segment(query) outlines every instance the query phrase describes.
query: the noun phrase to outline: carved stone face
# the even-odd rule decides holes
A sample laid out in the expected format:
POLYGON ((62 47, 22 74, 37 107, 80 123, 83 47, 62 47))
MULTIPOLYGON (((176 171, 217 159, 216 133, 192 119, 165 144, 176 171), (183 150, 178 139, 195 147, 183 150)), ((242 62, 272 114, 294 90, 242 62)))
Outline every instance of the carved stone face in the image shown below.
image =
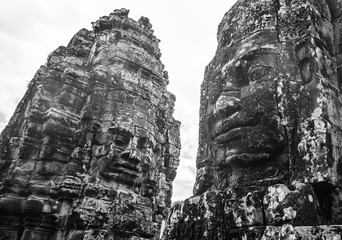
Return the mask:
POLYGON ((107 132, 101 132, 97 134, 96 141, 92 148, 94 156, 92 167, 100 179, 111 184, 121 184, 132 187, 132 186, 141 188, 142 180, 146 182, 150 188, 154 188, 156 184, 154 175, 155 171, 154 167, 155 167, 156 156, 154 152, 155 146, 152 142, 147 134, 140 134, 134 133, 131 129, 127 129, 120 127, 110 127, 107 132))
POLYGON ((209 90, 209 101, 208 108, 209 114, 207 123, 212 143, 212 152, 216 165, 221 173, 223 179, 228 178, 231 186, 241 183, 241 179, 248 177, 252 180, 260 180, 276 176, 279 171, 277 164, 286 146, 286 135, 279 115, 276 92, 278 72, 278 57, 279 53, 278 46, 275 42, 272 33, 265 31, 250 37, 233 45, 228 51, 230 56, 235 56, 222 66, 220 73, 225 77, 209 90))
POLYGON ((333 26, 331 22, 329 8, 325 2, 310 1, 309 5, 302 1, 276 1, 270 0, 260 1, 253 0, 249 1, 238 1, 224 17, 219 27, 218 36, 218 47, 215 57, 207 67, 202 89, 199 152, 197 160, 198 171, 195 192, 200 193, 213 186, 220 189, 228 187, 262 185, 303 181, 335 181, 332 172, 333 161, 327 150, 333 144, 329 136, 338 136, 335 132, 330 133, 329 126, 331 121, 333 125, 340 125, 335 121, 339 100, 335 97, 338 86, 335 78, 334 41, 333 26))
MULTIPOLYGON (((112 189, 123 188, 134 190, 137 193, 147 197, 153 197, 156 193, 157 184, 156 179, 159 173, 158 166, 162 163, 160 162, 161 156, 160 146, 156 140, 156 130, 154 125, 150 123, 151 119, 148 112, 135 106, 132 102, 144 102, 135 95, 127 94, 120 90, 111 95, 114 96, 121 94, 122 98, 122 102, 111 105, 110 95, 107 100, 108 108, 112 108, 115 110, 102 117, 112 119, 101 126, 94 126, 91 137, 88 137, 92 152, 90 167, 90 175, 93 177, 92 182, 97 182, 104 186, 112 189)), ((148 102, 143 103, 148 106, 148 102)))

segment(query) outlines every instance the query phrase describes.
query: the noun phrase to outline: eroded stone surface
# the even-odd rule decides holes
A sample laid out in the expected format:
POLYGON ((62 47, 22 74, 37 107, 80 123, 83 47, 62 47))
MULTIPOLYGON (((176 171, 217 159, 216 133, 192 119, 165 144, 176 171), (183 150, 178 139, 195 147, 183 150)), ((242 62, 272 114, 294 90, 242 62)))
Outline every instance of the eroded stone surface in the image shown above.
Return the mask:
POLYGON ((201 239, 203 236, 206 239, 225 239, 225 237, 235 233, 238 229, 245 228, 252 226, 263 226, 265 222, 263 207, 263 197, 265 193, 265 189, 261 188, 229 188, 223 191, 209 191, 197 196, 192 197, 173 207, 168 220, 168 227, 164 230, 170 239, 201 239))
POLYGON ((175 97, 165 89, 169 81, 160 58, 159 41, 154 35, 149 19, 142 16, 138 22, 128 17, 129 10, 120 9, 92 23, 93 31, 82 29, 71 40, 67 47, 60 47, 50 54, 46 64, 40 67, 9 123, 1 135, 0 179, 1 183, 0 208, 0 238, 13 239, 37 239, 41 240, 56 239, 76 240, 81 239, 158 239, 160 225, 165 218, 171 203, 172 186, 179 160, 180 143, 179 134, 179 122, 172 117, 175 97))

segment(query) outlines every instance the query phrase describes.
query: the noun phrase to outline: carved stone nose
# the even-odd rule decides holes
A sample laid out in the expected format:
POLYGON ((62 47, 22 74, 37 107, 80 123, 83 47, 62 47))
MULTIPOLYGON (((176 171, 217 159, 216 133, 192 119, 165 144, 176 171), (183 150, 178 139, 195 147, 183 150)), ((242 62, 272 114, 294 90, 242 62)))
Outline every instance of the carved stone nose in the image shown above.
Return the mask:
POLYGON ((123 152, 120 154, 120 157, 121 159, 129 161, 131 163, 135 164, 139 164, 140 162, 140 157, 138 153, 137 152, 137 151, 132 150, 128 150, 123 152))
POLYGON ((229 96, 227 93, 223 92, 217 100, 215 105, 214 114, 216 116, 230 116, 241 109, 241 100, 238 98, 233 96, 229 96))

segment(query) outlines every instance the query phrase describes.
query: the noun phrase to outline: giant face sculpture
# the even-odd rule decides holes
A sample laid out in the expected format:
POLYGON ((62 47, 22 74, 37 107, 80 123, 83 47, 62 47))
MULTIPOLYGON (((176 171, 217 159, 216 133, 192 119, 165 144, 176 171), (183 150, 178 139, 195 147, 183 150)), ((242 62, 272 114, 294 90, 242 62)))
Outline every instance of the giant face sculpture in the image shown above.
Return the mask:
POLYGON ((180 123, 172 117, 175 97, 166 90, 168 79, 160 58, 159 41, 154 35, 149 20, 143 16, 138 22, 128 17, 128 10, 121 8, 93 23, 93 31, 82 29, 72 39, 67 47, 60 47, 49 56, 47 64, 41 67, 29 86, 28 90, 7 127, 1 134, 0 145, 0 223, 0 235, 8 239, 54 239, 93 239, 100 235, 112 239, 122 236, 133 238, 151 238, 158 233, 160 225, 171 203, 172 182, 176 174, 180 149, 179 130, 180 123))
MULTIPOLYGON (((137 179, 142 171, 146 176, 149 169, 154 167, 152 166, 152 160, 155 161, 154 156, 151 156, 152 147, 149 138, 145 136, 137 136, 137 134, 123 128, 117 127, 111 127, 109 137, 110 139, 107 143, 109 148, 108 151, 108 158, 104 159, 99 170, 100 177, 101 177, 109 181, 114 180, 130 186, 134 185, 135 180, 137 179)), ((101 156, 101 150, 97 150, 97 145, 93 146, 96 158, 97 157, 101 156)), ((101 165, 97 162, 97 164, 101 165)))
POLYGON ((281 158, 282 153, 286 150, 286 134, 282 125, 277 105, 276 84, 278 69, 278 47, 274 40, 271 32, 263 32, 245 39, 253 46, 246 48, 245 41, 238 42, 230 50, 234 58, 227 62, 221 70, 224 74, 224 78, 221 82, 222 86, 218 96, 214 94, 208 97, 214 100, 209 103, 208 107, 211 111, 208 119, 208 129, 213 146, 213 153, 216 165, 221 169, 231 171, 229 177, 233 185, 238 183, 243 178, 249 176, 253 180, 259 180, 265 170, 265 175, 263 179, 272 177, 278 173, 278 164, 281 158))
POLYGON ((218 30, 218 48, 215 56, 207 68, 202 86, 199 151, 197 161, 198 172, 194 192, 199 193, 213 186, 220 189, 227 187, 259 185, 268 185, 278 183, 289 183, 297 181, 336 181, 335 167, 339 158, 337 152, 334 161, 328 153, 334 144, 329 138, 337 139, 340 133, 330 132, 338 123, 337 109, 340 102, 336 96, 338 85, 336 77, 336 61, 334 57, 334 39, 333 26, 328 3, 315 1, 247 1, 241 0, 236 3, 223 19, 218 30))
POLYGON ((110 127, 97 129, 93 137, 95 139, 91 142, 93 157, 91 161, 90 173, 92 177, 96 178, 102 185, 115 189, 121 186, 133 190, 137 193, 141 193, 142 195, 151 197, 156 194, 156 174, 159 174, 157 169, 161 164, 161 146, 155 140, 157 133, 155 127, 147 121, 147 116, 145 111, 140 112, 139 110, 132 111, 133 115, 126 112, 125 116, 120 116, 120 114, 132 107, 132 105, 124 104, 116 108, 116 115, 119 115, 118 121, 112 122, 110 127))

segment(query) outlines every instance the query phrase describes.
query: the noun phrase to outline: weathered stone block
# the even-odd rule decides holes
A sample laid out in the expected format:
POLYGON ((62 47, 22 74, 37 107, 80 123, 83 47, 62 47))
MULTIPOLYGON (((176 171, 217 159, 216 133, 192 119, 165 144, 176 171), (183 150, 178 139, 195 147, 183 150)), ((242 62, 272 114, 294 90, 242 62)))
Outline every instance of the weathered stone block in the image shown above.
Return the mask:
POLYGON ((285 225, 276 227, 272 226, 267 227, 261 239, 270 239, 275 240, 286 239, 301 239, 306 240, 317 239, 330 239, 335 240, 341 239, 341 226, 326 225, 314 226, 293 226, 289 224, 285 225))
POLYGON ((225 190, 218 193, 216 198, 217 204, 217 210, 216 215, 221 213, 223 217, 222 222, 227 229, 235 228, 240 227, 246 227, 253 226, 264 225, 264 216, 262 199, 264 195, 264 189, 260 188, 229 188, 225 190))
POLYGON ((223 191, 218 191, 206 192, 200 195, 190 198, 179 204, 173 207, 169 220, 169 225, 166 231, 170 239, 183 239, 187 237, 190 239, 200 239, 205 236, 205 239, 216 239, 217 235, 222 237, 217 239, 226 239, 226 235, 237 236, 244 236, 246 232, 238 230, 250 227, 260 226, 264 225, 264 216, 262 199, 264 194, 264 188, 229 188, 223 191))
POLYGON ((278 226, 276 225, 290 224, 298 226, 318 225, 322 223, 322 218, 319 213, 317 202, 317 198, 313 188, 310 184, 301 184, 296 186, 296 189, 290 190, 286 185, 280 184, 278 185, 270 186, 267 190, 263 200, 265 212, 266 225, 272 226, 273 225, 278 226))

